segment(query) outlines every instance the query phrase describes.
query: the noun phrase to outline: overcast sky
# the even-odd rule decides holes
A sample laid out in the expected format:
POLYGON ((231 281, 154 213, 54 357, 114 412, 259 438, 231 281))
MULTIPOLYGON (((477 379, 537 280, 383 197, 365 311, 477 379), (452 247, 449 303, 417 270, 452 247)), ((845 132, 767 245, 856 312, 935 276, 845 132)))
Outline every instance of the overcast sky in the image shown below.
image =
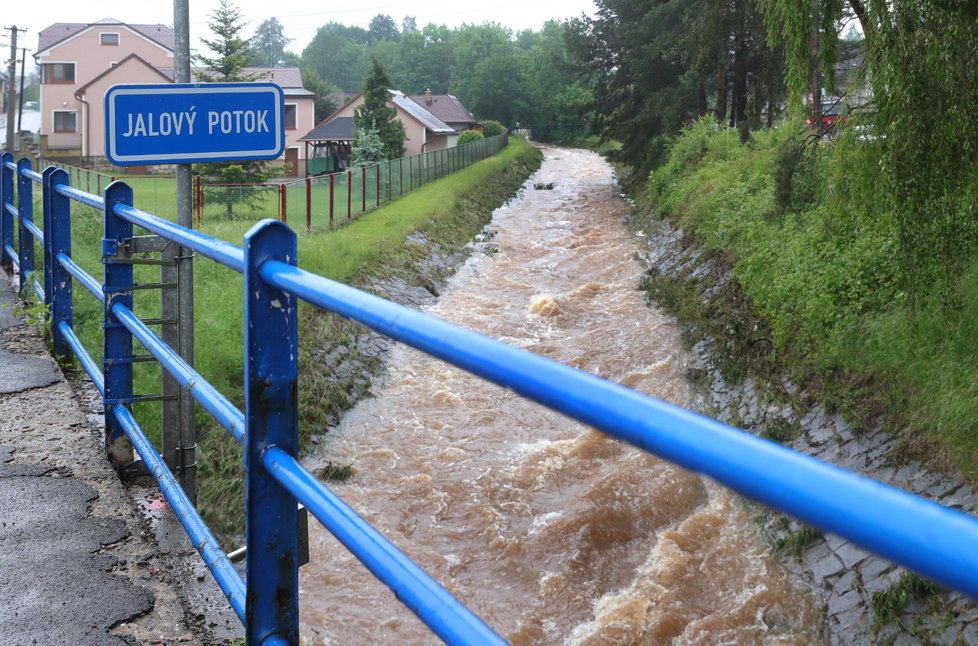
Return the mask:
MULTIPOLYGON (((539 30, 546 20, 574 17, 584 13, 593 14, 595 8, 592 0, 364 0, 360 2, 307 2, 263 0, 239 0, 233 3, 241 10, 247 37, 265 19, 276 17, 283 25, 287 36, 294 39, 289 48, 298 55, 314 36, 317 28, 330 22, 367 27, 371 18, 378 14, 389 14, 399 25, 405 16, 415 16, 419 28, 431 22, 452 27, 467 23, 497 22, 514 30, 529 29, 539 30)), ((110 17, 125 23, 173 25, 173 5, 167 1, 119 3, 115 0, 47 0, 37 3, 26 0, 3 0, 2 27, 15 26, 29 30, 18 35, 18 48, 26 46, 30 54, 36 50, 39 31, 57 22, 89 23, 110 17)), ((219 4, 219 0, 190 0, 191 48, 198 49, 200 37, 212 37, 207 27, 208 17, 219 4)), ((9 48, 9 31, 0 32, 0 47, 9 48)), ((0 51, 0 60, 7 60, 9 50, 0 51)))

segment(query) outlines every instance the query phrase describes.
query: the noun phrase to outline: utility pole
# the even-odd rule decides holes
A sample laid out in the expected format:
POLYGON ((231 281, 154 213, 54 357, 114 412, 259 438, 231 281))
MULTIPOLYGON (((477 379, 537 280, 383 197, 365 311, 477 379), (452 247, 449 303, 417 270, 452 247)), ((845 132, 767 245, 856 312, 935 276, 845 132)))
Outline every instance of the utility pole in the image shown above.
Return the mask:
MULTIPOLYGON (((171 274, 162 282, 178 284, 177 290, 164 290, 161 318, 177 322, 163 327, 164 341, 176 350, 191 367, 195 362, 194 333, 193 254, 191 250, 171 245, 164 252, 163 259, 175 262, 175 276, 171 274)), ((180 484, 190 500, 196 503, 196 436, 194 402, 189 389, 183 388, 164 370, 164 393, 177 396, 176 407, 164 405, 163 428, 165 453, 170 465, 178 467, 180 484), (172 454, 166 445, 170 445, 177 450, 172 454)), ((174 83, 190 83, 190 71, 189 0, 174 0, 174 83)), ((192 214, 191 163, 176 164, 176 200, 177 224, 186 228, 193 228, 192 214)))
POLYGON ((18 100, 18 109, 17 132, 19 133, 22 128, 22 118, 24 98, 25 69, 26 59, 26 48, 21 48, 21 65, 20 88, 18 100))
POLYGON ((26 29, 20 29, 16 25, 5 27, 4 29, 11 32, 11 47, 10 58, 8 62, 9 67, 8 78, 7 118, 6 141, 6 149, 13 154, 14 151, 14 127, 15 105, 16 94, 15 85, 17 54, 17 38, 18 32, 26 32, 26 29))

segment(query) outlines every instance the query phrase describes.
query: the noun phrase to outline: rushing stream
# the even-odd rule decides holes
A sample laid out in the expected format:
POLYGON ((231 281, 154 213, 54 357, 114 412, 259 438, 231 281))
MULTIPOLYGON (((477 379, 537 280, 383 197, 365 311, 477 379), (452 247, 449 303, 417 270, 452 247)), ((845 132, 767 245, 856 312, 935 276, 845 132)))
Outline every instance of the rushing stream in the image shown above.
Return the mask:
MULTIPOLYGON (((354 463, 354 477, 332 489, 499 633, 514 644, 817 644, 817 614, 810 596, 763 548, 744 504, 721 487, 412 350, 398 346, 391 355, 389 374, 375 397, 359 403, 306 462, 312 470, 327 463, 354 463)), ((494 214, 486 253, 474 253, 429 312, 438 317, 682 406, 690 402, 677 330, 667 318, 646 305, 637 284, 643 268, 633 257, 642 244, 621 221, 629 207, 620 197, 610 168, 599 156, 585 151, 548 148, 542 168, 530 179, 522 195, 494 214), (533 190, 533 185, 553 182, 553 190, 533 190)), ((439 641, 318 524, 311 524, 311 563, 300 570, 303 644, 431 644, 439 641)))

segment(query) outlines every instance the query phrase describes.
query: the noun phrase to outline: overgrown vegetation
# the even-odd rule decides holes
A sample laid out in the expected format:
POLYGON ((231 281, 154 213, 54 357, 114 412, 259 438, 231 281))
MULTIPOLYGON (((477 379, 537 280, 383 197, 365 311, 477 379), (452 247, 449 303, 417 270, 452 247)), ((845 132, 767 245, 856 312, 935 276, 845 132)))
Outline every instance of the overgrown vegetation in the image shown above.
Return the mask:
MULTIPOLYGON (((978 315, 978 258, 969 257, 948 287, 935 279, 911 301, 901 276, 903 246, 898 203, 892 197, 885 163, 888 144, 883 138, 861 138, 858 120, 843 128, 831 146, 803 148, 804 127, 798 122, 756 134, 744 145, 737 131, 705 118, 689 126, 671 148, 667 162, 650 176, 649 191, 656 205, 656 217, 671 217, 707 249, 729 261, 737 284, 756 309, 756 318, 770 328, 769 360, 790 368, 796 380, 829 387, 838 407, 851 411, 886 408, 895 424, 911 427, 914 442, 941 446, 943 454, 974 481, 978 476, 978 352, 972 323, 978 315), (949 288, 954 306, 946 298, 949 288)), ((683 307, 703 307, 657 283, 655 299, 683 307)))
POLYGON ((978 10, 973 2, 947 2, 943 0, 894 0, 890 2, 823 0, 801 4, 792 0, 763 0, 772 40, 783 43, 787 53, 789 89, 796 104, 811 90, 810 54, 812 38, 820 42, 820 60, 828 88, 833 89, 833 66, 839 59, 840 33, 850 17, 858 21, 865 36, 862 48, 865 53, 864 70, 877 112, 865 116, 878 142, 873 159, 878 191, 863 183, 850 184, 857 191, 869 190, 878 201, 878 210, 893 218, 900 296, 924 312, 933 306, 929 300, 939 298, 942 305, 954 308, 960 304, 958 289, 960 274, 973 264, 978 241, 978 108, 978 68, 973 64, 978 51, 978 10))

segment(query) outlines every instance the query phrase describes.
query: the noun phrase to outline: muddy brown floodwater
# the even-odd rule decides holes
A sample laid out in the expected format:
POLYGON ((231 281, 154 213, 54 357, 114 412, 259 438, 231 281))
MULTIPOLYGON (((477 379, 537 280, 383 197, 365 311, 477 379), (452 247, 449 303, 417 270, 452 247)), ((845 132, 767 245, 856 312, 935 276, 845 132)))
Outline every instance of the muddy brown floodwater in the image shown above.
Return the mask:
MULTIPOLYGON (((505 638, 515 644, 818 644, 818 615, 808 590, 786 573, 762 545, 743 502, 719 486, 410 349, 398 346, 391 355, 388 375, 373 398, 360 403, 305 462, 308 469, 330 462, 354 465, 354 477, 332 488, 349 504, 505 638)), ((520 196, 494 214, 485 253, 474 253, 429 312, 435 316, 674 403, 688 406, 691 394, 684 377, 682 344, 671 320, 646 305, 637 284, 644 267, 634 257, 642 243, 622 222, 630 206, 621 199, 610 168, 601 157, 587 151, 545 148, 545 161, 520 196), (534 190, 532 185, 552 183, 553 190, 534 190)), ((439 641, 318 524, 311 531, 311 563, 300 570, 303 644, 431 644, 439 641)))

